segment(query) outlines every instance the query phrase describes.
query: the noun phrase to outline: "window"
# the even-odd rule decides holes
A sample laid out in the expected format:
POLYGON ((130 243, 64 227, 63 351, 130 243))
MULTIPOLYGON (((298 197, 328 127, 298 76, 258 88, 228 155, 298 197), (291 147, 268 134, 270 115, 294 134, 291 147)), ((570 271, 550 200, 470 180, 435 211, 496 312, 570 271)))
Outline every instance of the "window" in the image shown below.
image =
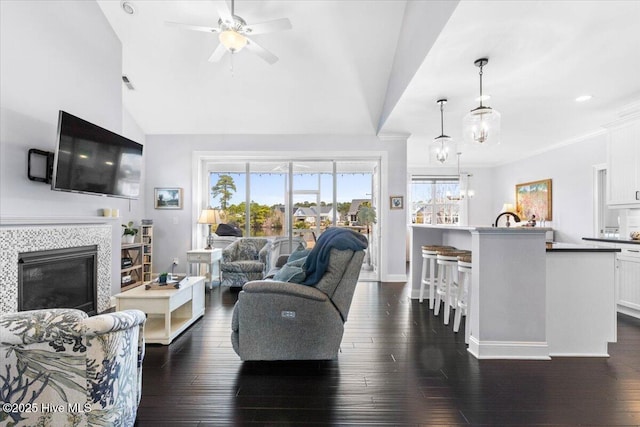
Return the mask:
POLYGON ((460 199, 460 183, 458 178, 418 176, 413 176, 411 183, 411 219, 412 223, 432 224, 460 224, 460 214, 461 208, 460 199))
POLYGON ((208 167, 208 177, 207 202, 211 207, 226 212, 227 222, 234 223, 242 229, 246 236, 285 236, 291 227, 295 234, 311 239, 316 238, 328 226, 353 226, 357 220, 347 215, 355 200, 365 199, 372 203, 373 170, 376 164, 372 161, 323 161, 319 160, 275 161, 254 160, 249 162, 233 161, 211 162, 208 167))

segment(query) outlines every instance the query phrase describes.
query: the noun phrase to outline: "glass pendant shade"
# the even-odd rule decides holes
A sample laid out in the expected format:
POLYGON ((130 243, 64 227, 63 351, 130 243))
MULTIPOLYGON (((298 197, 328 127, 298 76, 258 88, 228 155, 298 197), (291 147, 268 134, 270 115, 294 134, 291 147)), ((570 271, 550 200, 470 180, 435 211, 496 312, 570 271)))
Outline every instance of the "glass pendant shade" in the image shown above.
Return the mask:
POLYGON ((463 126, 463 133, 465 141, 486 146, 500 143, 501 117, 500 113, 489 107, 482 106, 471 111, 464 117, 463 126))
POLYGON ((224 45, 227 50, 233 53, 240 51, 247 43, 247 38, 241 34, 233 30, 226 30, 219 33, 219 38, 220 42, 224 45))
POLYGON ((436 160, 441 163, 445 163, 448 158, 449 154, 449 144, 451 141, 451 137, 444 135, 442 135, 434 139, 434 143, 436 144, 436 160))
POLYGON ((500 143, 501 117, 500 113, 490 107, 482 105, 484 101, 482 80, 483 74, 483 68, 488 62, 488 58, 482 58, 475 61, 473 64, 480 68, 479 76, 480 78, 480 106, 470 111, 463 119, 463 139, 467 142, 486 146, 500 143))

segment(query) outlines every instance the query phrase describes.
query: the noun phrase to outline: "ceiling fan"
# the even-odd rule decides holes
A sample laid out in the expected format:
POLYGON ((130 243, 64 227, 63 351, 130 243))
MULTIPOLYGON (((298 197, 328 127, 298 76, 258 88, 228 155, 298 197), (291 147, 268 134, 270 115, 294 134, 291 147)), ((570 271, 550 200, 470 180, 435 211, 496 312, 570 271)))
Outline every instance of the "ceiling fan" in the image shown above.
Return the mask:
POLYGON ((217 33, 219 36, 220 43, 208 59, 211 62, 218 62, 224 55, 227 51, 233 54, 245 48, 249 51, 257 55, 270 64, 273 64, 278 61, 278 57, 258 44, 247 36, 261 34, 291 29, 292 25, 288 18, 282 18, 266 22, 253 24, 247 24, 245 20, 239 16, 235 14, 235 9, 234 0, 231 0, 231 6, 230 10, 225 0, 219 0, 214 2, 216 6, 219 16, 217 27, 206 27, 174 22, 166 22, 166 24, 179 27, 190 30, 213 33, 217 33))

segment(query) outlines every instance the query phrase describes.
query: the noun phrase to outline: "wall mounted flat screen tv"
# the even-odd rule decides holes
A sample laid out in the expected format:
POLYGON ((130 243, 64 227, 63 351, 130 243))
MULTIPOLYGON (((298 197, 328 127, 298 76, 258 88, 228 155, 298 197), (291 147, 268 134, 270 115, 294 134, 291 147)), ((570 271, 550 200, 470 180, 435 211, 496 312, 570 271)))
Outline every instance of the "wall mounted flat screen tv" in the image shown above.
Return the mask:
POLYGON ((59 111, 58 142, 55 153, 52 178, 52 189, 57 190, 135 199, 139 198, 141 177, 143 145, 63 111, 59 111))

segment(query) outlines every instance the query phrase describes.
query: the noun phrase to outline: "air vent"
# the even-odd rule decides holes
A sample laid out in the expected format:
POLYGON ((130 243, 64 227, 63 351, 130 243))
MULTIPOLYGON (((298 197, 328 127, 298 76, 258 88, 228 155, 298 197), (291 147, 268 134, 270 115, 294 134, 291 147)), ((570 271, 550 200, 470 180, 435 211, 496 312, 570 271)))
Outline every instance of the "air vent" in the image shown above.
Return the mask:
POLYGON ((123 75, 122 78, 122 80, 126 86, 129 90, 135 90, 134 86, 132 84, 126 75, 123 75))

